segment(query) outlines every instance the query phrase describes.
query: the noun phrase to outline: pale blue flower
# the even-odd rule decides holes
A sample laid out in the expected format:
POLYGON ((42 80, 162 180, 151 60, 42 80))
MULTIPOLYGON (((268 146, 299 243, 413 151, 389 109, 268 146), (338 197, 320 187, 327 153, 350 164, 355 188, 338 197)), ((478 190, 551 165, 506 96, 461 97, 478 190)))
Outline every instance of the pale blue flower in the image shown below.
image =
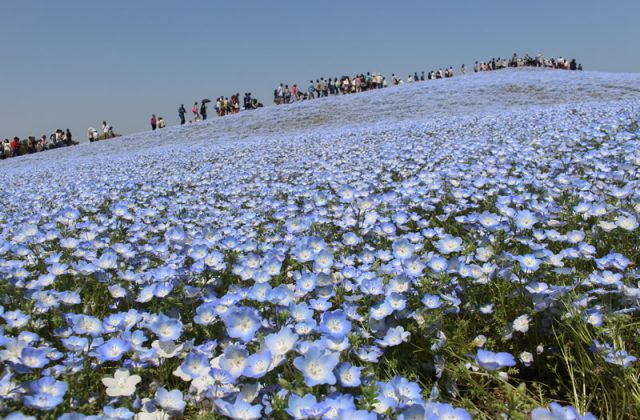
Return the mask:
POLYGON ((312 386, 324 384, 332 385, 336 383, 336 379, 333 372, 339 361, 339 354, 330 352, 326 352, 316 346, 311 346, 305 354, 294 359, 294 366, 304 374, 304 381, 307 386, 312 386))
POLYGON ((512 355, 508 353, 504 352, 495 353, 487 350, 478 349, 475 359, 479 366, 484 369, 491 371, 499 369, 505 367, 510 367, 515 365, 515 361, 512 355))
POLYGON ((255 334, 261 326, 261 318, 259 313, 256 309, 247 307, 234 307, 229 310, 223 319, 226 329, 228 335, 233 338, 237 338, 246 343, 252 340, 255 334))

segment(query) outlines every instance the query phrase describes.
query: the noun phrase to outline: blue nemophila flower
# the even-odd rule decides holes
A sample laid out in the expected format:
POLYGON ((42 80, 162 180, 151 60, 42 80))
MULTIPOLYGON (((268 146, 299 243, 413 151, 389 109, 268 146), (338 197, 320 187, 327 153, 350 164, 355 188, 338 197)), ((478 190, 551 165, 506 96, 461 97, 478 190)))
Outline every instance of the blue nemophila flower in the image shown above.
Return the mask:
POLYGON ((127 420, 133 418, 135 414, 125 407, 121 407, 115 408, 109 405, 104 407, 103 412, 103 416, 105 419, 122 420, 127 420))
POLYGON ((232 404, 222 399, 216 399, 215 404, 222 414, 234 420, 253 420, 262 418, 262 406, 259 404, 253 405, 243 400, 241 394, 238 394, 234 403, 232 404))
POLYGON ((540 265, 540 260, 536 258, 535 254, 526 254, 528 255, 516 256, 515 258, 520 264, 521 270, 526 273, 533 273, 537 271, 540 265))
POLYGON ((435 309, 439 308, 442 304, 440 297, 436 295, 432 295, 428 293, 426 293, 423 297, 421 301, 426 308, 431 309, 435 309))
POLYGON ((394 257, 400 260, 405 260, 409 258, 413 255, 415 249, 413 244, 403 237, 402 239, 396 240, 392 245, 393 253, 394 257))
POLYGON ((623 285, 622 280, 623 276, 619 273, 614 273, 608 270, 605 270, 599 273, 594 271, 589 277, 589 281, 590 281, 599 286, 609 286, 620 287, 623 285))
POLYGON ((181 322, 176 319, 170 318, 163 314, 160 314, 151 324, 149 328, 159 339, 161 341, 174 341, 180 338, 183 330, 183 326, 181 322))
POLYGON ((319 403, 308 408, 304 408, 300 411, 305 418, 311 418, 315 419, 320 418, 330 409, 325 404, 319 403))
POLYGON ((125 325, 125 313, 115 313, 117 314, 112 314, 106 317, 103 321, 103 329, 105 333, 111 333, 121 330, 125 325))
POLYGON ((631 363, 635 363, 637 360, 637 358, 628 354, 625 350, 614 350, 616 351, 611 350, 605 357, 605 362, 627 368, 631 363))
POLYGON ((205 265, 216 271, 223 271, 226 269, 227 265, 225 261, 224 253, 213 251, 208 253, 204 260, 205 265))
POLYGON ((639 224, 637 218, 632 215, 627 216, 621 215, 616 218, 615 225, 627 231, 633 231, 637 229, 639 224))
POLYGON ((186 406, 186 402, 184 401, 182 393, 178 390, 167 391, 163 386, 156 391, 155 397, 155 401, 158 406, 170 413, 174 415, 180 415, 184 410, 186 406))
POLYGON ((408 276, 415 277, 420 277, 423 271, 426 266, 419 257, 413 257, 408 259, 404 263, 405 268, 405 272, 408 276))
POLYGON ((329 272, 333 264, 334 259, 333 255, 329 252, 325 250, 323 250, 315 256, 313 268, 315 272, 329 272))
POLYGON ((361 382, 361 372, 363 369, 363 367, 359 367, 353 366, 348 362, 344 362, 336 369, 335 373, 339 382, 341 386, 346 387, 355 387, 360 386, 361 382))
POLYGON ((225 315, 223 319, 226 329, 227 334, 232 338, 237 338, 246 343, 252 340, 261 325, 262 320, 259 313, 256 309, 247 307, 233 307, 225 315))
POLYGON ((388 383, 394 388, 396 396, 397 396, 403 404, 401 405, 418 403, 422 402, 422 398, 420 385, 418 383, 410 381, 406 378, 402 376, 396 376, 388 383))
POLYGON ((311 319, 295 324, 294 328, 296 333, 300 335, 306 335, 304 336, 311 334, 316 331, 317 325, 316 321, 314 319, 311 319))
POLYGON ((234 379, 240 377, 243 373, 246 366, 249 355, 245 347, 240 345, 231 345, 225 348, 224 353, 219 362, 220 367, 226 372, 230 374, 234 379))
POLYGON ((596 327, 602 326, 603 320, 603 315, 600 308, 592 308, 585 311, 583 315, 583 319, 588 323, 596 327))
POLYGON ((385 302, 395 311, 401 311, 405 309, 407 302, 407 300, 405 296, 399 293, 395 292, 390 292, 385 298, 385 302))
POLYGON ((317 346, 311 346, 304 355, 294 359, 294 366, 304 374, 304 381, 307 386, 312 386, 324 384, 332 385, 336 383, 336 379, 333 372, 339 361, 340 354, 326 351, 317 346))
POLYGON ((509 353, 503 352, 496 353, 486 350, 478 349, 475 359, 479 366, 484 369, 491 371, 499 369, 505 367, 510 367, 515 365, 515 361, 513 356, 509 353))
POLYGON ((382 295, 384 294, 384 282, 379 278, 372 278, 368 279, 361 280, 360 289, 361 292, 371 296, 382 295))
POLYGON ((24 397, 24 402, 27 407, 40 411, 50 411, 54 409, 63 402, 63 397, 59 396, 54 396, 50 394, 44 393, 37 393, 33 395, 28 395, 24 397))
POLYGON ((523 230, 532 229, 539 221, 535 214, 527 210, 522 210, 517 213, 515 217, 515 223, 517 228, 523 230))
POLYGON ((351 410, 356 408, 354 401, 354 397, 349 394, 335 393, 325 398, 325 400, 320 404, 327 409, 323 415, 323 418, 331 420, 335 420, 340 418, 339 415, 340 410, 351 410))
POLYGON ((265 345, 274 357, 284 355, 293 349, 297 343, 299 336, 292 331, 291 327, 285 327, 276 333, 269 334, 264 339, 265 345))
POLYGON ((28 314, 26 314, 19 310, 9 311, 4 313, 0 315, 5 321, 8 328, 14 328, 18 329, 24 327, 28 323, 31 318, 28 314))
POLYGON ((120 360, 125 353, 129 351, 130 347, 129 343, 121 339, 117 338, 111 338, 99 347, 97 349, 96 355, 102 364, 107 361, 116 361, 120 360))
POLYGON ((448 266, 448 260, 442 256, 436 255, 431 257, 431 258, 428 262, 428 267, 435 272, 438 273, 442 272, 446 270, 448 266))
POLYGON ((103 253, 100 258, 95 261, 95 265, 99 268, 103 270, 109 270, 118 268, 117 264, 118 260, 118 257, 116 253, 111 251, 106 251, 108 252, 103 253))
POLYGON ((371 319, 378 321, 384 320, 384 319, 392 314, 394 310, 389 303, 385 300, 378 303, 371 307, 369 311, 371 319))
POLYGON ((43 367, 49 363, 48 355, 49 351, 48 349, 40 349, 29 347, 27 347, 22 349, 20 356, 19 362, 24 368, 31 369, 39 369, 43 367))
POLYGON ((62 342, 65 348, 70 351, 79 353, 81 352, 85 352, 89 350, 89 342, 88 338, 84 337, 74 336, 70 336, 70 337, 62 339, 62 342))
POLYGON ((408 341, 411 334, 410 332, 404 330, 403 326, 399 326, 388 329, 383 339, 376 340, 376 343, 384 347, 393 347, 401 344, 408 341))
POLYGON ((296 260, 303 263, 311 261, 315 258, 315 254, 312 248, 308 244, 304 243, 305 244, 300 244, 293 249, 292 253, 296 260))
POLYGON ((548 409, 540 407, 533 410, 531 414, 531 419, 534 420, 596 420, 597 418, 592 414, 588 412, 583 415, 579 414, 575 408, 571 406, 563 406, 555 402, 550 404, 548 409))
POLYGON ((194 323, 204 326, 208 326, 216 320, 217 316, 214 303, 204 303, 196 308, 196 315, 194 318, 194 323))
POLYGON ((76 334, 83 335, 90 335, 94 337, 100 336, 103 332, 102 322, 98 318, 86 315, 69 314, 67 317, 70 321, 73 329, 76 334))
POLYGON ((188 377, 192 379, 196 379, 204 375, 208 374, 211 368, 208 357, 204 354, 189 352, 183 362, 180 366, 181 372, 188 377))
POLYGON ((498 227, 500 223, 500 217, 492 212, 485 211, 478 215, 478 221, 485 229, 492 230, 498 227))
POLYGON ((298 275, 296 281, 296 286, 299 291, 306 293, 313 291, 316 287, 317 283, 317 278, 318 278, 317 274, 309 272, 305 272, 298 275))
POLYGON ((30 383, 29 386, 32 392, 36 394, 40 393, 44 393, 49 394, 53 396, 57 396, 61 397, 65 395, 68 389, 68 386, 65 382, 57 380, 50 376, 46 376, 30 383))
POLYGON ((243 373, 244 376, 252 378, 261 378, 270 370, 273 359, 271 354, 269 350, 266 350, 252 355, 248 357, 243 373))
POLYGON ((294 418, 297 419, 303 419, 307 417, 302 411, 310 408, 316 405, 317 401, 316 397, 311 394, 306 394, 302 397, 292 393, 289 397, 286 412, 294 418))
POLYGON ((465 409, 461 408, 454 408, 451 404, 443 403, 435 403, 431 402, 426 404, 425 408, 426 416, 425 418, 428 420, 445 419, 456 420, 471 420, 471 416, 465 409))
POLYGON ((436 246, 439 252, 446 255, 453 253, 458 252, 462 249, 462 245, 463 241, 461 238, 450 235, 445 235, 437 242, 436 246))
POLYGON ((312 309, 318 312, 324 312, 328 310, 332 307, 332 304, 328 299, 324 298, 321 298, 317 299, 310 299, 309 302, 311 306, 312 309))
POLYGON ((352 327, 351 322, 347 318, 346 314, 341 310, 335 310, 337 311, 326 312, 321 315, 321 321, 319 327, 320 332, 330 336, 339 338, 347 335, 351 331, 352 327))
POLYGON ((358 235, 353 232, 348 232, 343 235, 343 243, 347 246, 355 246, 361 243, 361 239, 358 235))

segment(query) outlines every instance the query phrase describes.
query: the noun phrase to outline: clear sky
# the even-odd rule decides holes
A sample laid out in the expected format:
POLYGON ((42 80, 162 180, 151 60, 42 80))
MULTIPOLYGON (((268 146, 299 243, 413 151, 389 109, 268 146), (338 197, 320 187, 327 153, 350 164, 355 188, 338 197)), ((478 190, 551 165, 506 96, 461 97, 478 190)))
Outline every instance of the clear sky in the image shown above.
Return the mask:
POLYGON ((457 72, 463 62, 469 67, 476 60, 522 53, 574 57, 589 70, 640 72, 640 1, 636 0, 467 0, 449 1, 409 0, 381 1, 233 0, 224 2, 216 0, 0 0, 0 138, 48 134, 58 128, 70 128, 77 139, 86 140, 87 126, 98 126, 106 119, 120 134, 148 130, 151 113, 164 117, 169 126, 178 123, 177 108, 182 102, 189 109, 195 100, 250 91, 268 106, 272 93, 279 82, 305 84, 316 78, 370 71, 402 75, 452 65, 457 72))

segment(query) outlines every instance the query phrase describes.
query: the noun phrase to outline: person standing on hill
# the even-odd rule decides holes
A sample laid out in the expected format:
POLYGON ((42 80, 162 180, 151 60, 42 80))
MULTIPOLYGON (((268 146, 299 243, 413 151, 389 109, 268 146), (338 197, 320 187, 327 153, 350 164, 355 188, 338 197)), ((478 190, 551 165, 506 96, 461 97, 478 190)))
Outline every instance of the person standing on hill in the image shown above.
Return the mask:
POLYGON ((152 116, 150 122, 152 130, 156 130, 157 126, 157 120, 155 114, 152 114, 152 116))
POLYGON ((314 95, 316 90, 314 85, 313 80, 311 80, 308 86, 308 91, 309 99, 314 99, 314 95))
POLYGON ((184 125, 186 121, 185 118, 186 110, 183 103, 181 105, 178 111, 179 116, 181 125, 184 125))
POLYGON ((192 108, 192 112, 194 117, 194 121, 196 122, 200 120, 200 116, 198 112, 198 102, 196 101, 193 106, 192 108))
POLYGON ((201 116, 203 121, 206 120, 207 116, 207 111, 206 102, 204 101, 202 101, 200 109, 200 114, 201 116))

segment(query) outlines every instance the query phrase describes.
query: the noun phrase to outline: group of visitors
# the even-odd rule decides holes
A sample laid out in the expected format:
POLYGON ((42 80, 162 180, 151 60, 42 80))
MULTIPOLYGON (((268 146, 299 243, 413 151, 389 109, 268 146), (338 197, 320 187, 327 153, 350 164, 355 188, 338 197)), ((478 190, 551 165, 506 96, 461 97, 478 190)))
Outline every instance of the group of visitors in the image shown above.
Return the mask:
POLYGON ((281 83, 274 91, 274 102, 276 105, 293 103, 299 101, 331 96, 342 95, 361 92, 374 89, 380 89, 387 86, 387 81, 381 74, 373 72, 368 72, 365 74, 361 73, 351 77, 344 75, 339 78, 337 77, 324 79, 324 77, 310 81, 305 90, 299 88, 297 84, 293 84, 290 88, 288 84, 281 83))
POLYGON ((510 60, 498 57, 487 61, 474 62, 474 72, 492 71, 506 68, 529 67, 538 67, 579 71, 583 71, 582 64, 577 63, 575 59, 569 60, 563 57, 556 58, 545 58, 542 54, 538 54, 534 57, 530 56, 527 52, 523 57, 519 57, 515 52, 510 60))
POLYGON ((155 117, 157 116, 153 113, 150 122, 152 130, 156 130, 156 128, 160 129, 165 128, 165 122, 163 118, 164 117, 155 117))
MULTIPOLYGON (((214 108, 217 116, 221 117, 226 115, 240 113, 240 94, 236 93, 230 97, 221 96, 217 98, 214 104, 214 108)), ((207 105, 212 102, 210 99, 203 99, 201 102, 195 101, 191 111, 193 119, 189 120, 188 123, 203 121, 207 119, 208 115, 208 110, 207 105)), ((245 110, 251 110, 263 107, 263 104, 253 97, 250 92, 246 92, 244 96, 242 108, 245 110)), ((187 111, 183 103, 178 109, 178 115, 180 120, 180 124, 183 125, 187 123, 186 117, 187 111)), ((154 125, 154 121, 155 115, 153 115, 151 121, 152 129, 155 130, 154 125)), ((162 127, 158 124, 158 128, 164 128, 164 120, 162 120, 162 127)))
MULTIPOLYGON (((409 74, 406 81, 392 73, 391 84, 395 86, 400 85, 406 83, 411 83, 421 81, 429 80, 433 80, 453 77, 454 75, 453 67, 449 67, 444 69, 440 68, 436 71, 436 70, 429 71, 426 75, 423 70, 419 76, 415 71, 413 75, 409 74)), ((465 75, 465 68, 463 63, 461 70, 461 74, 465 75)))
POLYGON ((89 127, 87 131, 88 140, 91 142, 113 138, 119 136, 113 131, 113 127, 103 120, 101 128, 101 133, 93 127, 89 127))
POLYGON ((11 140, 5 138, 0 146, 0 159, 4 159, 23 155, 30 154, 62 147, 72 146, 80 143, 72 139, 72 134, 68 128, 66 131, 58 129, 49 136, 45 135, 38 139, 33 136, 21 139, 19 137, 15 137, 11 140))

